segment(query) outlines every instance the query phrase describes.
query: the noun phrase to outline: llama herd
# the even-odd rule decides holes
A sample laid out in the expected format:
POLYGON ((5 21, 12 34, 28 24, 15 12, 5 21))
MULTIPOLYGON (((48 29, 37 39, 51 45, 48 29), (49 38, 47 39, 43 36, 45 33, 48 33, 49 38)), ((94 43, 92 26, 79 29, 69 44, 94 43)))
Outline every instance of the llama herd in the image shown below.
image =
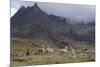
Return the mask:
POLYGON ((53 53, 53 49, 48 46, 47 47, 46 49, 44 45, 43 44, 41 48, 38 48, 37 53, 39 54, 43 54, 41 55, 45 54, 49 54, 53 53))
MULTIPOLYGON (((54 49, 49 46, 45 47, 43 44, 42 46, 36 49, 35 52, 36 54, 41 55, 49 55, 55 52, 56 51, 52 50, 54 49)), ((76 56, 75 50, 71 47, 66 46, 62 49, 59 49, 60 52, 59 53, 60 56, 62 56, 69 52, 69 48, 70 49, 74 59, 76 56)), ((25 53, 25 55, 30 55, 32 52, 32 50, 28 49, 27 50, 25 53)))
POLYGON ((70 49, 74 59, 76 56, 75 50, 71 47, 69 48, 67 46, 66 45, 64 49, 60 49, 60 54, 61 56, 67 53, 68 53, 68 49, 69 49, 70 49))

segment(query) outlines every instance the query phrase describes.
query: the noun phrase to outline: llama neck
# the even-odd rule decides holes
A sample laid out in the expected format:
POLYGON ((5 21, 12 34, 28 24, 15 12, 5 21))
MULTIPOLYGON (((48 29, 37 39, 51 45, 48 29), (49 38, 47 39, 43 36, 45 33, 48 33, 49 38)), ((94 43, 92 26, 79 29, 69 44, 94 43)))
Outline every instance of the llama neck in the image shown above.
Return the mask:
POLYGON ((68 47, 65 47, 66 50, 68 50, 68 47))

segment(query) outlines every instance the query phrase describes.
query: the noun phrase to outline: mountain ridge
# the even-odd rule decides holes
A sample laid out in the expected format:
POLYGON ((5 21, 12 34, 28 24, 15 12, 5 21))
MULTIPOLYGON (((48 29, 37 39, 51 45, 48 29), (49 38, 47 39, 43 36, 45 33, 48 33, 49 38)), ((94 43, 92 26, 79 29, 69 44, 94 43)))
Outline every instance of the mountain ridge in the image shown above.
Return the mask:
MULTIPOLYGON (((90 36, 88 33, 86 33, 83 35, 77 34, 77 30, 80 30, 82 26, 83 28, 87 27, 87 29, 89 25, 71 25, 66 18, 58 16, 52 15, 54 14, 49 14, 49 15, 40 8, 36 2, 34 5, 35 6, 27 7, 22 6, 17 12, 16 14, 15 12, 15 15, 11 17, 11 37, 18 37, 25 38, 29 38, 34 40, 35 39, 42 39, 48 42, 51 42, 58 46, 60 44, 57 44, 65 40, 66 38, 78 40, 89 41, 88 39, 90 39, 87 37, 91 37, 90 36)), ((92 36, 91 34, 92 37, 94 37, 94 32, 92 32, 92 36)), ((94 39, 93 40, 94 42, 94 39)))

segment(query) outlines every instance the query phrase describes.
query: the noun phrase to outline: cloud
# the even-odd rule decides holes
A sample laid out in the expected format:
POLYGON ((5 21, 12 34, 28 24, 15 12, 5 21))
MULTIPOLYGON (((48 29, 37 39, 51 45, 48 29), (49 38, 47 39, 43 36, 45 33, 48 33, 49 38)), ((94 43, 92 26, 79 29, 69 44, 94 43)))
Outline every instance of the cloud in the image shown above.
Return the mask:
MULTIPOLYGON (((74 20, 79 20, 86 21, 93 20, 95 17, 95 5, 86 5, 72 4, 62 4, 58 3, 60 4, 56 3, 52 3, 38 2, 38 4, 41 9, 49 14, 52 14, 60 16, 67 18, 70 18, 74 20)), ((20 6, 24 6, 22 5, 27 6, 33 6, 35 2, 33 1, 26 1, 28 2, 24 1, 13 1, 15 0, 11 1, 11 7, 12 7, 18 10, 20 7, 20 6)))
POLYGON ((11 8, 11 16, 10 14, 11 18, 17 11, 17 9, 15 8, 11 8))

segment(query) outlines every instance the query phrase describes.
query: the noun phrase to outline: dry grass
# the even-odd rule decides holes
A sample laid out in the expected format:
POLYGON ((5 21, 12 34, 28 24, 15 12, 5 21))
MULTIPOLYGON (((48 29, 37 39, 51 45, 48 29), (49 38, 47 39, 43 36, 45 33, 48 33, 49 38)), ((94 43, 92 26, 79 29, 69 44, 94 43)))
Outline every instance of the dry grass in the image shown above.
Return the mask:
MULTIPOLYGON (((53 48, 54 52, 53 54, 47 55, 36 55, 34 52, 36 51, 37 47, 35 47, 32 45, 28 45, 28 43, 26 42, 15 41, 11 43, 11 66, 13 67, 13 65, 16 66, 22 66, 26 65, 24 66, 31 65, 38 65, 42 64, 40 65, 45 64, 56 64, 67 63, 71 63, 86 62, 95 61, 95 51, 94 47, 88 47, 88 50, 89 54, 87 54, 84 52, 82 52, 82 49, 86 48, 86 44, 85 47, 84 46, 78 47, 75 49, 76 53, 76 58, 73 58, 73 56, 70 51, 69 49, 69 52, 62 56, 60 56, 60 48, 54 48, 56 47, 53 48), (28 48, 32 49, 32 54, 28 56, 23 55, 24 51, 28 48)), ((74 43, 75 45, 75 42, 74 43)))

